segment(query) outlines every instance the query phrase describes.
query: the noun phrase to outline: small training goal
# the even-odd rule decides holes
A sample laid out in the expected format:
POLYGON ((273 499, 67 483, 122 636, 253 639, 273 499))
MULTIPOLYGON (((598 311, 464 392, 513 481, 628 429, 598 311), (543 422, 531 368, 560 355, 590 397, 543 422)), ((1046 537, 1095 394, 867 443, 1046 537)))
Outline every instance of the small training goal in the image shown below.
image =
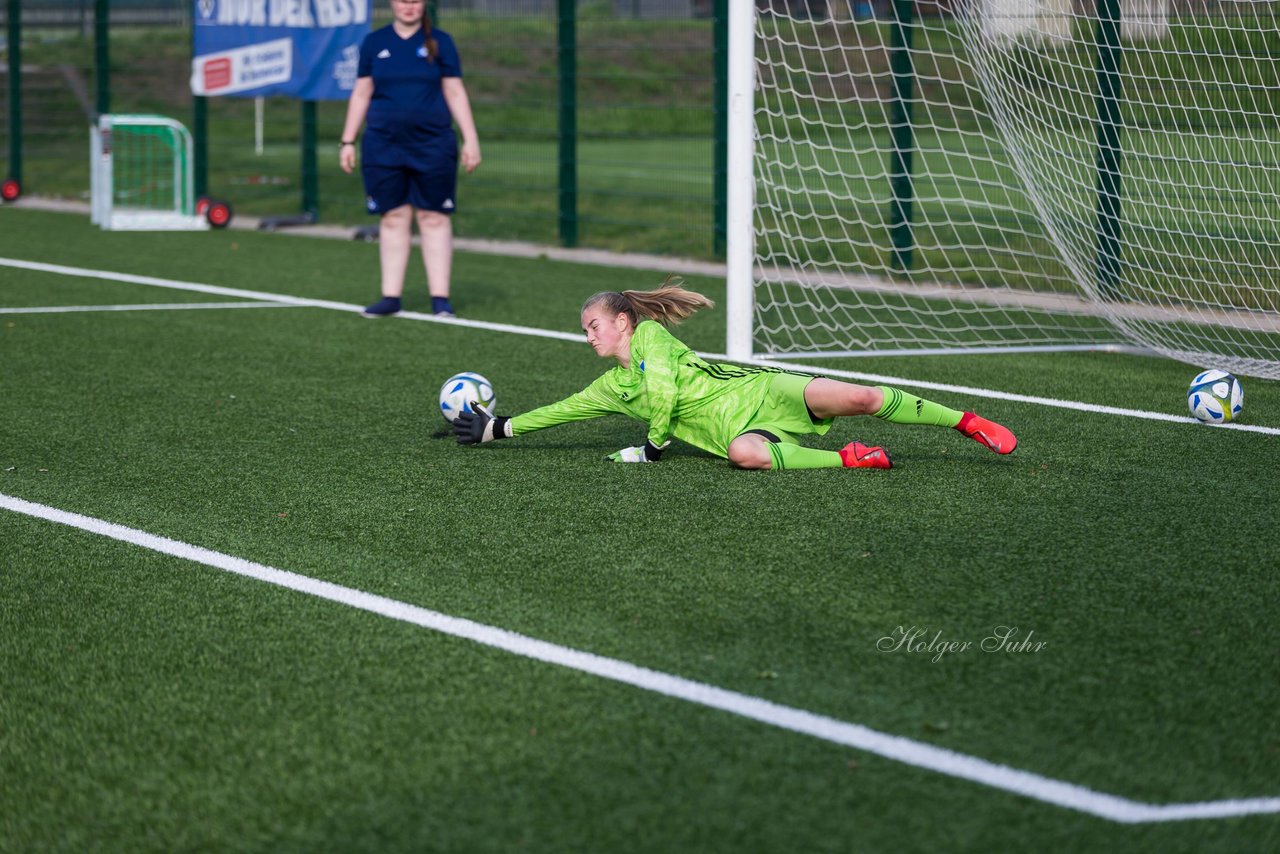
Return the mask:
POLYGON ((155 115, 103 114, 90 130, 91 220, 105 230, 202 230, 210 227, 206 218, 197 214, 193 186, 193 148, 191 136, 182 124, 170 118, 155 115))

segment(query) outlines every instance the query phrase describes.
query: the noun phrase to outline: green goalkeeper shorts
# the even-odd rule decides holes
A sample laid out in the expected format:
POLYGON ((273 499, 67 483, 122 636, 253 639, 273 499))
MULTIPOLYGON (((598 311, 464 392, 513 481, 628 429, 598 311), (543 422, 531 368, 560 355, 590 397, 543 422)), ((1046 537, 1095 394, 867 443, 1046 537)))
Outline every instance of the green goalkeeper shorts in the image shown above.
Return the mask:
POLYGON ((808 384, 817 377, 811 375, 786 372, 779 372, 771 376, 771 382, 760 407, 740 433, 759 432, 770 434, 782 443, 799 444, 799 435, 825 435, 834 422, 834 418, 818 418, 813 416, 805 402, 804 391, 808 384))

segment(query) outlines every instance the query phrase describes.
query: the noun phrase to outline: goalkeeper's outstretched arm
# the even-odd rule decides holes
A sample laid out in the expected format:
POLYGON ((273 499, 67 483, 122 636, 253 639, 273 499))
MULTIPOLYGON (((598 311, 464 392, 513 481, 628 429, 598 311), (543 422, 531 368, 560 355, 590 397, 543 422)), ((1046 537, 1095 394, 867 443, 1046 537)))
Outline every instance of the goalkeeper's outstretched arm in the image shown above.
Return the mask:
MULTIPOLYGON (((486 443, 503 438, 510 438, 512 434, 511 418, 492 415, 482 409, 474 413, 464 411, 458 414, 453 423, 453 430, 459 443, 465 445, 486 443)), ((644 445, 625 448, 608 455, 606 459, 615 462, 655 462, 659 460, 663 451, 670 443, 669 441, 660 446, 655 445, 649 440, 644 445)))
POLYGON ((496 439, 507 438, 565 423, 590 419, 612 414, 626 414, 625 408, 605 375, 580 392, 562 400, 513 417, 497 416, 482 409, 476 413, 461 412, 452 425, 458 442, 465 445, 487 443, 496 439))

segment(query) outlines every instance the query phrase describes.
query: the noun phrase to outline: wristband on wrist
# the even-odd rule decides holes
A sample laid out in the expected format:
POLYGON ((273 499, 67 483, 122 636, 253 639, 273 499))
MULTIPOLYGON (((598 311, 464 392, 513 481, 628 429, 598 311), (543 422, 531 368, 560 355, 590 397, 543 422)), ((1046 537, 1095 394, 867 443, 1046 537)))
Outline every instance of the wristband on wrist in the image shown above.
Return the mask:
POLYGON ((340 140, 340 146, 346 146, 350 145, 354 146, 355 142, 354 141, 340 140))

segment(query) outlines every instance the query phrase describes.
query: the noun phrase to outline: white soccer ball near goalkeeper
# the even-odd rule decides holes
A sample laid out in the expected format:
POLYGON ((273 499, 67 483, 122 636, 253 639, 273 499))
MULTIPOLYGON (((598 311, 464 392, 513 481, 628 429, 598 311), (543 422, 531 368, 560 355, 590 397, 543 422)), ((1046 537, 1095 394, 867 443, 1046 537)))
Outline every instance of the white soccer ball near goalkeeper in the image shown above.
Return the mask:
POLYGON ((1203 422, 1218 424, 1230 422, 1239 416, 1243 408, 1243 390, 1238 380, 1231 374, 1221 370, 1207 370, 1197 375, 1191 383, 1187 396, 1189 409, 1196 418, 1203 422))
POLYGON ((475 413, 477 404, 492 413, 497 400, 491 383, 483 376, 474 372, 462 372, 451 377, 440 387, 439 400, 441 412, 446 421, 452 423, 461 412, 475 413))

